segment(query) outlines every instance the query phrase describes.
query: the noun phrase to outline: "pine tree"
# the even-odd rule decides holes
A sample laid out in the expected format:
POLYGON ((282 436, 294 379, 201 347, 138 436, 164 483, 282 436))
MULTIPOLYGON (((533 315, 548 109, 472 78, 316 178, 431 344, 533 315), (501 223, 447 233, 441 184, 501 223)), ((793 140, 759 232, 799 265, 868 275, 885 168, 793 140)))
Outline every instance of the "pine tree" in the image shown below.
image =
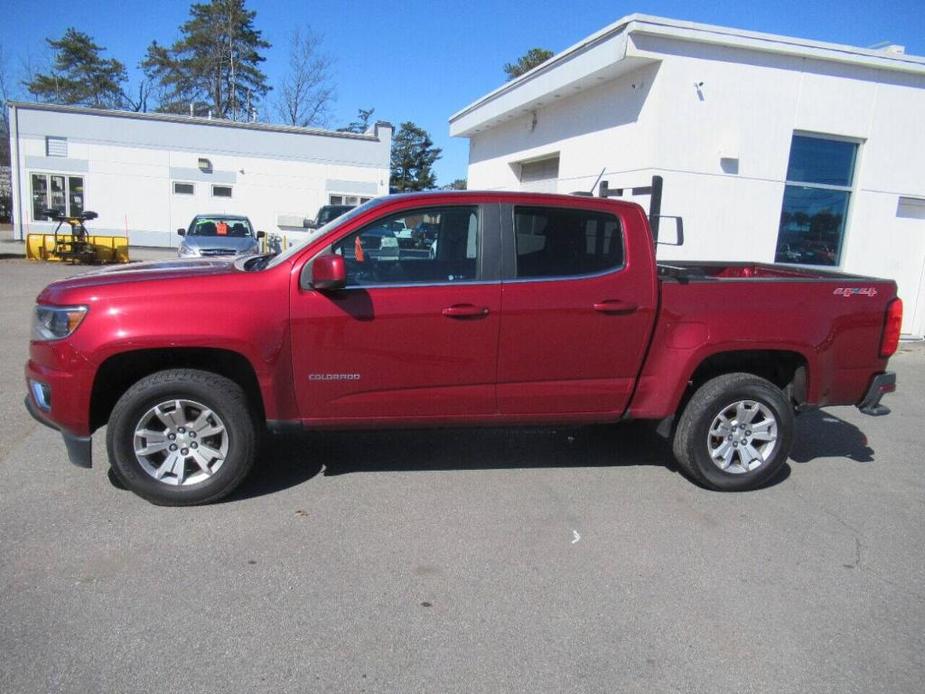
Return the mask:
POLYGON ((516 63, 506 63, 502 68, 507 75, 507 79, 511 80, 525 73, 546 61, 554 55, 553 52, 542 48, 532 48, 525 54, 518 59, 516 63))
POLYGON ((259 66, 265 59, 260 53, 271 46, 254 27, 256 12, 246 9, 244 0, 211 0, 207 3, 193 3, 190 8, 190 18, 180 28, 182 37, 169 48, 153 41, 141 65, 146 75, 155 85, 161 111, 188 113, 191 103, 196 113, 202 115, 209 109, 215 117, 246 121, 255 110, 258 102, 270 89, 259 66))
POLYGON ((72 27, 67 29, 63 37, 59 39, 45 39, 54 52, 53 68, 49 74, 37 74, 25 85, 28 91, 40 101, 59 104, 80 105, 102 108, 119 108, 125 103, 121 84, 128 80, 124 64, 115 59, 105 59, 100 55, 105 49, 95 43, 90 36, 72 27))
POLYGON ((339 132, 364 133, 369 129, 369 122, 376 108, 362 109, 364 108, 359 108, 357 118, 346 126, 338 129, 339 132))
POLYGON ((436 176, 432 169, 433 164, 440 158, 443 149, 434 147, 428 132, 410 121, 403 123, 393 139, 391 153, 391 174, 390 187, 399 192, 425 190, 435 188, 436 176))

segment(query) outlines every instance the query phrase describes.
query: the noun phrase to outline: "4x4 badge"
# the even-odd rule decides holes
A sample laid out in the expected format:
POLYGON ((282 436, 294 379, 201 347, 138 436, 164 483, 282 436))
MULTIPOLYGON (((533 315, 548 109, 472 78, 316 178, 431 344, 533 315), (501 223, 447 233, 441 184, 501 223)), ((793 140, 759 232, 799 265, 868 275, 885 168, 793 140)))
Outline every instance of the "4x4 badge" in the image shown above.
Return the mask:
POLYGON ((878 292, 876 288, 872 287, 857 288, 853 287, 839 287, 834 290, 833 294, 848 297, 855 295, 861 295, 871 297, 877 296, 878 292))

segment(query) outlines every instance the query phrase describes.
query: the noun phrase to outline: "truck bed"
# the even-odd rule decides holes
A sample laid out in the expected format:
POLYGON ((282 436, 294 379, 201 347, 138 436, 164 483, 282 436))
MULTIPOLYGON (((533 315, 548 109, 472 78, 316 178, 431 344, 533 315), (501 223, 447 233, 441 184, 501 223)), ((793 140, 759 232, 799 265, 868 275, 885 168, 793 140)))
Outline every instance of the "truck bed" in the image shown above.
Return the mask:
POLYGON ((669 263, 657 263, 658 274, 661 279, 681 281, 738 280, 746 279, 799 281, 804 280, 860 281, 872 278, 833 271, 778 264, 742 262, 676 261, 669 263))
POLYGON ((769 353, 784 354, 806 367, 808 376, 800 400, 810 406, 857 404, 864 396, 873 374, 884 371, 887 361, 878 352, 888 303, 897 295, 895 282, 823 270, 762 263, 675 262, 658 264, 660 303, 649 353, 637 386, 631 414, 641 418, 655 418, 671 410, 692 375, 690 365, 701 364, 716 353, 753 355, 756 360, 769 353))

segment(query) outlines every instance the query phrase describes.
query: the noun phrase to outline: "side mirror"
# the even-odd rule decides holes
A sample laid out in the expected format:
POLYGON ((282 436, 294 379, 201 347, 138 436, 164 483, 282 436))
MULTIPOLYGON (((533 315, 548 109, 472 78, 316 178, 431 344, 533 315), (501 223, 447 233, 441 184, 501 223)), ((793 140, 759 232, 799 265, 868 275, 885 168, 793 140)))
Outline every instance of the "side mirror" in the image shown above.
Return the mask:
POLYGON ((335 254, 325 254, 316 257, 312 264, 311 271, 311 286, 315 289, 323 291, 340 289, 346 287, 346 266, 343 256, 335 254))
POLYGON ((657 245, 680 246, 684 245, 684 235, 683 218, 679 216, 659 215, 658 218, 659 222, 657 234, 655 241, 657 245), (661 223, 666 220, 673 220, 675 223, 675 240, 662 240, 665 238, 666 226, 661 223))
POLYGON ((257 231, 256 236, 257 239, 261 239, 266 237, 266 232, 264 231, 257 231))
POLYGON ((186 230, 183 228, 178 228, 177 231, 178 235, 183 236, 186 234, 186 230))

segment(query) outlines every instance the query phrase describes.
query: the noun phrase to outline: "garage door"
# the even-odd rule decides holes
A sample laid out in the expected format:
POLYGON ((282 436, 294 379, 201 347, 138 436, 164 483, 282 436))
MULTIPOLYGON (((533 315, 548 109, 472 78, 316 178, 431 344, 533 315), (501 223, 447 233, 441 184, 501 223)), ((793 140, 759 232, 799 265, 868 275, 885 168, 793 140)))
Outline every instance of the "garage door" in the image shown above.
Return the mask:
POLYGON ((521 163, 521 190, 532 192, 557 193, 557 181, 559 173, 559 157, 557 156, 535 161, 521 163))

